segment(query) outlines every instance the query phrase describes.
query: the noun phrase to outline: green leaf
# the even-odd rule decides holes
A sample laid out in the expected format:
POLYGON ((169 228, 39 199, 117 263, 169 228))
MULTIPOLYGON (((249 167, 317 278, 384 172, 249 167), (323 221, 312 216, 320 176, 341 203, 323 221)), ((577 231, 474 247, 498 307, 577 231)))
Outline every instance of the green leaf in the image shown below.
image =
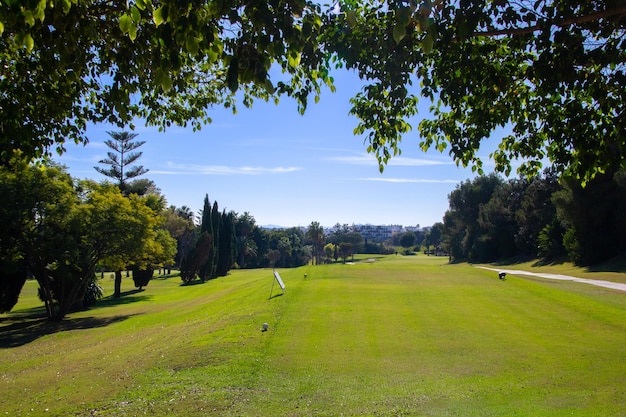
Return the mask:
POLYGON ((71 4, 70 0, 61 0, 62 10, 64 14, 68 14, 71 8, 71 4))
POLYGON ((32 50, 34 46, 34 41, 30 33, 18 33, 15 38, 16 42, 27 49, 29 53, 32 50))
POLYGON ((404 25, 396 23, 393 28, 393 37, 396 44, 399 44, 406 35, 406 28, 404 25))
POLYGON ((238 58, 232 58, 228 71, 227 76, 227 83, 229 88, 233 93, 237 91, 239 86, 238 75, 238 58))
POLYGON ((431 52, 433 48, 434 42, 434 38, 431 33, 428 33, 422 42, 422 47, 425 54, 427 54, 431 52))
POLYGON ((162 25, 161 24, 165 21, 163 13, 163 6, 160 7, 154 10, 153 16, 153 20, 156 26, 162 25))
POLYGON ((23 13, 24 18, 24 22, 30 27, 34 26, 35 22, 35 18, 33 12, 29 10, 25 10, 23 13))
POLYGON ((300 63, 301 59, 301 54, 293 51, 289 53, 288 58, 288 65, 294 69, 298 67, 300 63))
POLYGON ((138 28, 136 24, 134 23, 133 22, 129 30, 129 38, 133 41, 136 39, 137 35, 137 30, 138 28))
POLYGON ((120 29, 123 33, 127 34, 130 30, 130 29, 133 24, 131 17, 125 14, 120 17, 119 24, 120 29))
POLYGON ((197 54, 199 49, 199 45, 198 40, 194 37, 193 36, 189 36, 186 40, 186 51, 192 55, 196 55, 197 54))
POLYGON ((23 38, 23 44, 26 48, 28 52, 31 52, 34 47, 34 41, 30 33, 26 33, 23 38))
POLYGON ((212 63, 216 61, 217 61, 219 54, 221 51, 215 46, 217 45, 213 45, 207 50, 208 61, 212 63))
POLYGON ((168 91, 171 89, 172 85, 172 81, 167 71, 161 68, 160 68, 156 71, 155 76, 155 82, 162 87, 164 91, 168 91))
POLYGON ((139 9, 137 7, 133 6, 132 8, 131 6, 131 14, 133 21, 137 23, 140 22, 141 18, 141 14, 139 9))
POLYGON ((351 10, 346 13, 346 18, 349 26, 352 27, 356 25, 357 16, 355 11, 353 10, 351 10))
POLYGON ((0 37, 3 34, 4 30, 4 25, 0 20, 0 37))
POLYGON ((408 7, 402 7, 397 10, 395 15, 397 23, 405 26, 409 23, 411 16, 411 9, 408 7))

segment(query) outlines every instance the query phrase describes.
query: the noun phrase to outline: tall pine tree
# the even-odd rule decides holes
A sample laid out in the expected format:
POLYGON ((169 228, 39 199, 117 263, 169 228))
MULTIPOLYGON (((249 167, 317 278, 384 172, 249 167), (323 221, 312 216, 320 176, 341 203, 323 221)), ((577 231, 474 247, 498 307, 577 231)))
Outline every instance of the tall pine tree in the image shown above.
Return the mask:
POLYGON ((100 173, 116 181, 122 193, 127 194, 128 180, 141 176, 148 172, 149 170, 140 165, 131 165, 135 162, 142 156, 142 152, 132 152, 136 149, 143 145, 146 141, 133 141, 138 135, 134 133, 125 132, 106 132, 112 137, 104 142, 111 150, 107 154, 108 158, 100 160, 99 164, 107 165, 110 167, 106 168, 96 166, 94 169, 100 173))

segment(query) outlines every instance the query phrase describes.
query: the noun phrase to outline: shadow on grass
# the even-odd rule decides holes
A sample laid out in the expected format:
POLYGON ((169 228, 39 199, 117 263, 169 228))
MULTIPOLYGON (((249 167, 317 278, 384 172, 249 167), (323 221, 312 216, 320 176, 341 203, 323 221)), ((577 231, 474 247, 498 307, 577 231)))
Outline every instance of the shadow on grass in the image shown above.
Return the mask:
POLYGON ((80 318, 67 318, 61 321, 50 321, 42 317, 42 313, 45 315, 44 309, 36 309, 26 310, 26 314, 22 314, 10 317, 0 318, 0 348, 15 348, 32 342, 43 336, 66 331, 90 329, 102 327, 125 320, 133 316, 131 315, 123 315, 101 318, 90 317, 80 318))
POLYGON ((599 264, 591 266, 587 268, 589 272, 607 272, 626 273, 626 257, 620 256, 599 264))
POLYGON ((192 280, 194 281, 182 282, 181 282, 180 286, 183 287, 185 287, 199 285, 207 283, 209 281, 196 280, 192 280))
POLYGON ((124 305, 142 301, 146 301, 151 300, 152 296, 145 295, 137 296, 133 296, 133 295, 144 292, 144 289, 137 289, 133 290, 122 292, 120 297, 114 297, 113 295, 105 297, 97 301, 96 305, 91 308, 96 309, 102 307, 107 307, 119 305, 124 305))
MULTIPOLYGON (((557 266, 572 262, 566 257, 562 257, 554 259, 541 259, 522 257, 514 257, 493 262, 492 264, 496 266, 507 266, 534 261, 531 267, 552 266, 557 266)), ((626 273, 626 256, 618 256, 607 261, 594 265, 583 267, 589 272, 603 272, 626 273)))
POLYGON ((152 280, 167 280, 171 279, 176 278, 180 279, 180 273, 173 273, 169 274, 165 274, 157 275, 152 278, 152 280))

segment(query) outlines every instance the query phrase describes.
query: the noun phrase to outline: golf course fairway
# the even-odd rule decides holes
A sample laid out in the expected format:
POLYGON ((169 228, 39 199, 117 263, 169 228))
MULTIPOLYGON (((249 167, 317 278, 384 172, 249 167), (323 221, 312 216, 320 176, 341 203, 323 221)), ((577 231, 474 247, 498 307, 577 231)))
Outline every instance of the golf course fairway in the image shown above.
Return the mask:
POLYGON ((278 270, 286 289, 279 288, 272 270, 232 270, 228 276, 182 287, 179 277, 155 277, 143 291, 132 291, 132 279, 124 278, 122 298, 112 299, 113 281, 107 273, 101 283, 106 295, 93 309, 72 313, 59 324, 46 321, 36 282, 28 281, 13 312, 0 316, 0 416, 508 416, 626 416, 626 292, 576 283, 509 276, 503 282, 495 272, 465 264, 449 264, 444 256, 359 256, 353 262, 278 270))

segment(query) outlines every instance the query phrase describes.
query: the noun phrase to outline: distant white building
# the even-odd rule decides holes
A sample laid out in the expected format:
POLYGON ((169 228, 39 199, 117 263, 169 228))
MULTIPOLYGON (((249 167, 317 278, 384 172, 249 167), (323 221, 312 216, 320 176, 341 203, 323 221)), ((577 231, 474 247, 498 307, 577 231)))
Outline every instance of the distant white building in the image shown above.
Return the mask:
MULTIPOLYGON (((342 225, 339 227, 347 227, 351 231, 360 233, 366 241, 374 243, 381 243, 393 237, 394 235, 411 231, 415 233, 424 230, 431 228, 420 228, 419 224, 418 226, 391 225, 351 224, 353 225, 342 225)), ((329 236, 337 230, 337 225, 330 227, 325 227, 324 230, 325 236, 329 236)), ((306 227, 302 229, 306 232, 306 227)))
POLYGON ((355 231, 361 234, 363 238, 371 242, 383 242, 391 237, 395 234, 404 232, 404 227, 401 225, 373 225, 367 224, 365 225, 354 225, 355 231))

